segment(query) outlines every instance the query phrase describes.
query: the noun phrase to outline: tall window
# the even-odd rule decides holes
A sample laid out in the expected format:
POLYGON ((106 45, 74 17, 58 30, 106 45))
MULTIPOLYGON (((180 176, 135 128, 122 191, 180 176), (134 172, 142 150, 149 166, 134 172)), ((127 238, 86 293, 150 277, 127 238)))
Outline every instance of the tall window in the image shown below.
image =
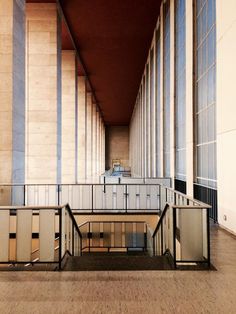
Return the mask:
POLYGON ((156 172, 157 177, 161 177, 161 149, 160 145, 161 141, 160 137, 161 131, 161 120, 160 122, 161 114, 161 84, 160 86, 161 78, 161 66, 160 45, 160 33, 159 28, 156 34, 156 85, 156 164, 157 174, 156 172))
POLYGON ((216 102, 216 27, 215 0, 197 0, 196 3, 196 82, 195 89, 196 93, 195 110, 195 120, 196 136, 195 140, 196 146, 196 182, 202 185, 214 188, 216 188, 216 182, 217 178, 216 173, 216 102))
POLYGON ((176 148, 175 155, 175 178, 182 181, 186 181, 186 112, 186 102, 185 98, 186 94, 186 51, 185 52, 186 44, 186 29, 185 6, 185 0, 176 0, 175 37, 176 52, 175 57, 175 94, 176 98, 175 105, 175 144, 176 148))
POLYGON ((169 178, 170 174, 170 8, 169 1, 167 1, 164 7, 164 114, 164 136, 163 140, 164 160, 164 176, 169 178))
POLYGON ((155 115, 154 108, 155 104, 154 99, 155 92, 154 85, 155 81, 154 74, 154 52, 152 47, 150 54, 150 151, 151 163, 150 176, 155 175, 153 172, 154 167, 154 163, 155 145, 154 138, 155 138, 154 134, 155 120, 155 115))
POLYGON ((149 177, 150 173, 150 108, 149 89, 149 64, 147 64, 146 69, 146 89, 145 93, 146 97, 146 104, 145 102, 146 110, 146 149, 146 165, 147 169, 146 173, 146 177, 149 177))

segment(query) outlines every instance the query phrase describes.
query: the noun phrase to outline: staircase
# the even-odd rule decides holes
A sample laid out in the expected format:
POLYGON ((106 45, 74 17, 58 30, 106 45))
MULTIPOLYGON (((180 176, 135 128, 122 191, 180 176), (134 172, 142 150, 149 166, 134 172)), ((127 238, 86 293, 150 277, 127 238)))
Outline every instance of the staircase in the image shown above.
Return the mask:
POLYGON ((86 253, 79 257, 69 256, 62 270, 69 271, 131 271, 138 270, 136 271, 149 270, 170 270, 174 269, 173 265, 170 260, 168 256, 156 256, 150 257, 146 252, 132 254, 128 253, 86 253))

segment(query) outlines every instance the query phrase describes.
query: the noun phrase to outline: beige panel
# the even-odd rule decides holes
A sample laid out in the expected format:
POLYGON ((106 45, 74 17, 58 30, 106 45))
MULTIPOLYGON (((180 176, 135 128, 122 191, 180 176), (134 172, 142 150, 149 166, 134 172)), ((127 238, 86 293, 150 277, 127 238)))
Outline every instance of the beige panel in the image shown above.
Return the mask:
POLYGON ((236 166, 235 168, 236 152, 235 146, 236 140, 236 116, 235 95, 236 97, 235 80, 236 64, 235 60, 236 48, 235 33, 236 35, 236 2, 232 0, 225 1, 221 0, 216 0, 216 14, 217 44, 216 48, 217 64, 216 71, 217 93, 216 97, 217 101, 217 125, 217 166, 218 188, 218 218, 219 222, 222 226, 235 233, 236 233, 236 221, 235 198, 235 188, 236 166))
POLYGON ((55 237, 55 211, 53 210, 40 210, 39 219, 39 249, 39 260, 42 261, 54 261, 54 257, 55 237))
POLYGON ((7 262, 9 259, 9 235, 10 227, 9 210, 0 210, 0 252, 0 262, 7 262))
POLYGON ((21 262, 22 261, 31 261, 32 243, 32 210, 18 210, 17 213, 17 220, 16 241, 16 251, 17 261, 21 262))
POLYGON ((182 209, 180 213, 180 237, 181 259, 184 260, 191 260, 195 261, 202 260, 203 254, 203 241, 202 210, 182 209))

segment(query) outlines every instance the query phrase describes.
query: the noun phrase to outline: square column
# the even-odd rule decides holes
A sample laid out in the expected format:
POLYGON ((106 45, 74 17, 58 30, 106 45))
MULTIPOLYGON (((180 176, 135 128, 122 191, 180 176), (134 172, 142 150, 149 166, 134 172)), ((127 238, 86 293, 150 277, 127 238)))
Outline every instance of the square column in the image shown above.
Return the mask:
POLYGON ((85 77, 81 76, 80 75, 77 79, 78 84, 77 82, 78 89, 77 93, 78 101, 78 111, 77 138, 77 181, 82 183, 85 182, 86 174, 86 81, 85 77))
POLYGON ((86 101, 87 99, 86 106, 86 178, 87 182, 91 182, 92 176, 92 94, 89 92, 87 92, 87 94, 86 101))
POLYGON ((75 131, 77 117, 76 116, 77 105, 76 88, 76 63, 75 52, 70 50, 62 51, 62 162, 61 160, 62 166, 62 178, 61 183, 76 183, 76 129, 75 131))
MULTIPOLYGON (((24 177, 25 165, 24 161, 25 147, 25 57, 25 0, 10 0, 6 1, 0 0, 0 89, 0 165, 0 183, 24 183, 24 177)), ((0 199, 6 197, 0 193, 0 199)))
POLYGON ((58 17, 57 6, 53 3, 41 4, 43 3, 28 3, 26 6, 26 27, 27 49, 26 57, 27 63, 27 83, 26 87, 27 93, 27 139, 26 150, 27 170, 26 174, 27 178, 27 183, 56 183, 61 181, 61 67, 60 22, 58 17))

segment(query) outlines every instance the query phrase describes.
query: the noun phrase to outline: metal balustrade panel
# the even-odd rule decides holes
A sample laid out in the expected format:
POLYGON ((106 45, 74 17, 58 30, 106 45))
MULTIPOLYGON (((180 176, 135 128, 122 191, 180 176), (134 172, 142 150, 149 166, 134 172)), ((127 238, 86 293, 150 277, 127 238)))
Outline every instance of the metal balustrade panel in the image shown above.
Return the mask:
POLYGON ((0 210, 0 261, 3 262, 7 262, 9 259, 9 242, 10 224, 10 211, 8 210, 0 210))
POLYGON ((133 223, 131 222, 129 223, 125 223, 125 245, 127 248, 131 248, 134 247, 134 243, 133 230, 133 223))
POLYGON ((79 209, 87 210, 91 210, 92 208, 92 192, 91 185, 83 185, 81 189, 82 195, 81 194, 82 200, 82 207, 79 209))
MULTIPOLYGON (((39 261, 54 261, 55 237, 55 211, 53 210, 40 210, 39 213, 39 261)), ((65 250, 65 246, 64 241, 62 241, 62 245, 61 252, 63 253, 65 250)), ((63 230, 62 235, 64 235, 65 234, 63 230)))
POLYGON ((31 259, 32 245, 32 210, 19 210, 18 212, 17 210, 16 223, 17 227, 16 228, 16 244, 17 242, 16 251, 16 260, 20 262, 23 261, 30 261, 31 259))
POLYGON ((160 209, 159 198, 159 193, 160 195, 159 189, 160 191, 159 186, 155 185, 151 185, 149 186, 150 192, 150 209, 155 209, 159 210, 160 209))
POLYGON ((98 222, 94 222, 90 223, 90 231, 92 235, 91 247, 100 247, 100 223, 98 222))
POLYGON ((202 209, 182 209, 180 213, 180 240, 181 260, 192 260, 197 261, 203 259, 203 224, 202 209))
POLYGON ((105 191, 105 209, 106 209, 110 210, 114 208, 114 198, 113 189, 114 189, 113 185, 107 185, 105 191))
POLYGON ((114 246, 117 247, 122 247, 122 223, 120 222, 115 222, 114 225, 114 246))
POLYGON ((149 209, 148 208, 147 193, 147 186, 145 185, 140 185, 139 188, 140 193, 139 191, 139 193, 140 197, 139 195, 140 205, 140 209, 145 210, 149 209))
POLYGON ((145 223, 143 222, 138 223, 134 224, 136 225, 136 241, 135 246, 138 248, 144 248, 145 246, 145 241, 144 236, 146 231, 145 230, 145 223))
POLYGON ((125 186, 123 185, 117 185, 116 188, 116 209, 120 210, 125 209, 125 197, 124 199, 125 193, 124 195, 125 191, 125 186))
POLYGON ((137 196, 139 193, 138 189, 136 185, 129 185, 128 187, 127 185, 128 199, 128 209, 135 209, 137 208, 138 210, 137 201, 137 196))
POLYGON ((111 223, 109 222, 103 222, 103 247, 111 247, 111 223))
POLYGON ((102 185, 94 185, 93 188, 93 206, 94 210, 102 210, 104 207, 104 197, 105 199, 104 186, 102 185))

